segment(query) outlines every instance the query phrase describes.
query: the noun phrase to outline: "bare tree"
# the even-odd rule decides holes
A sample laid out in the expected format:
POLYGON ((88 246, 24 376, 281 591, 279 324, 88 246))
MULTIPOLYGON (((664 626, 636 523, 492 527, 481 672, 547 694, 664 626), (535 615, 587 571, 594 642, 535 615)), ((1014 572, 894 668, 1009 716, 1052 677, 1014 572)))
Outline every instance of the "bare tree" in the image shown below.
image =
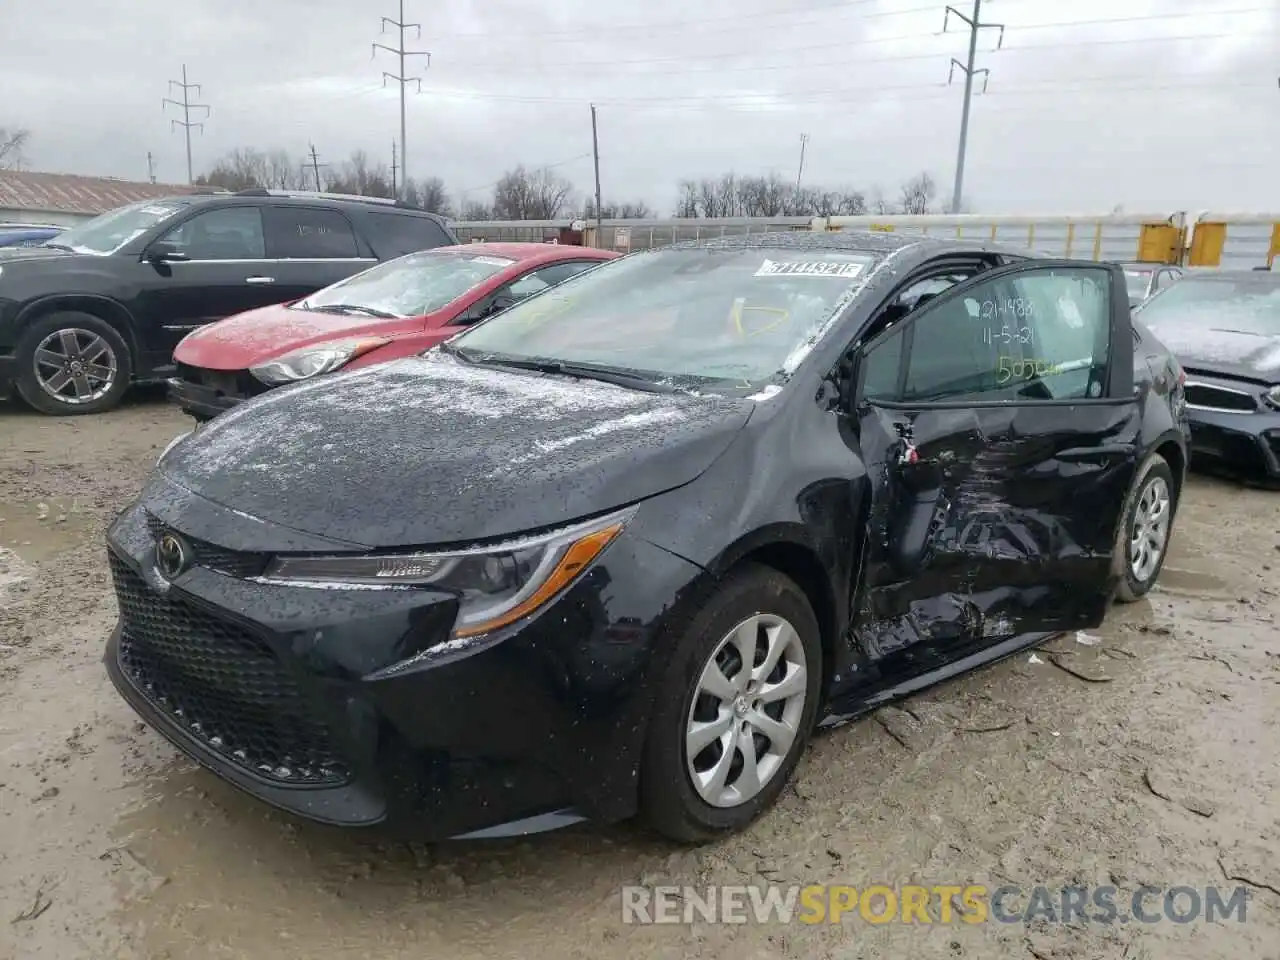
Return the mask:
POLYGON ((197 184, 214 186, 233 191, 268 186, 268 174, 269 166, 266 154, 251 148, 236 148, 217 160, 209 171, 196 178, 197 184))
POLYGON ((700 212, 698 183, 691 180, 680 180, 678 187, 678 198, 674 215, 678 218, 697 218, 700 212))
POLYGON ((937 192, 936 183, 927 171, 923 171, 901 185, 901 207, 902 213, 910 215, 921 215, 929 213, 937 192))
POLYGON ((0 170, 17 169, 25 162, 24 149, 29 140, 30 135, 28 130, 24 128, 10 128, 0 127, 0 170))
MULTIPOLYGON (((642 201, 617 204, 603 204, 601 215, 603 219, 648 219, 654 216, 653 211, 642 201)), ((588 198, 583 209, 582 219, 594 220, 596 216, 594 199, 588 198)))
POLYGON ((465 221, 483 221, 493 219, 493 211, 489 205, 481 201, 470 201, 464 200, 460 208, 459 219, 465 221))
POLYGON ((527 170, 522 164, 505 173, 495 188, 492 214, 497 219, 520 220, 552 220, 567 210, 573 190, 571 182, 545 168, 534 171, 527 170))
POLYGON ((406 180, 406 199, 421 209, 444 216, 452 216, 453 210, 443 179, 437 177, 430 177, 417 180, 410 178, 406 180))
POLYGON ((329 175, 327 187, 330 192, 389 198, 394 196, 389 168, 384 164, 372 164, 366 152, 362 150, 356 150, 351 154, 350 158, 329 175))

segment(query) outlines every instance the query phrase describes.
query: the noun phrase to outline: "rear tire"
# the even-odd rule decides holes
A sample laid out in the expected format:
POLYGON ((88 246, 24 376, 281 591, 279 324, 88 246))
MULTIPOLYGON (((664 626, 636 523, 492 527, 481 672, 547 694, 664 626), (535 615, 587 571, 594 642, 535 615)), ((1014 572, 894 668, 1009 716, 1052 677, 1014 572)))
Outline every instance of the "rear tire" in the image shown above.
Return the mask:
POLYGON ((814 728, 821 690, 823 660, 819 626, 806 596, 794 582, 774 569, 751 563, 732 572, 681 628, 650 720, 641 773, 641 807, 644 818, 656 831, 678 842, 700 843, 742 830, 774 804, 794 770, 814 728))
POLYGON ((59 311, 38 319, 21 338, 16 351, 18 372, 15 381, 18 393, 32 408, 49 415, 78 415, 102 413, 117 406, 130 384, 133 371, 132 357, 125 339, 109 324, 97 316, 77 311, 59 311))
POLYGON ((1156 583, 1166 558, 1176 504, 1177 491, 1170 466, 1161 455, 1153 453, 1141 466, 1125 503, 1113 552, 1113 572, 1120 578, 1114 599, 1122 603, 1131 603, 1143 598, 1156 583))

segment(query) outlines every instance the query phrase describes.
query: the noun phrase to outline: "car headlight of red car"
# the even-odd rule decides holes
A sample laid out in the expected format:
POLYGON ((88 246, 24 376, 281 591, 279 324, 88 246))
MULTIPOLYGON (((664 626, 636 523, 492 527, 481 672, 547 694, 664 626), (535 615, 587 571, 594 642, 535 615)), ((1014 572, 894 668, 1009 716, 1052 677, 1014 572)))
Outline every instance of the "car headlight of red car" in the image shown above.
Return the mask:
POLYGON ((250 368, 250 373, 262 383, 273 386, 294 382, 337 370, 356 358, 389 342, 388 338, 367 337, 333 341, 303 348, 285 354, 261 365, 250 368))

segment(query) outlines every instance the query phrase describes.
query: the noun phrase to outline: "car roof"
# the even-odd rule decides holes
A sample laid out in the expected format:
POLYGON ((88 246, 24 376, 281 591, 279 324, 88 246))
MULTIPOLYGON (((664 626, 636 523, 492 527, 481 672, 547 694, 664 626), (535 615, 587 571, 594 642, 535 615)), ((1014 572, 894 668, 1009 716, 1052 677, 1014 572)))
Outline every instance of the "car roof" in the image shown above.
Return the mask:
POLYGON ((138 202, 136 205, 174 204, 179 205, 200 205, 218 202, 235 204, 268 201, 273 204, 286 205, 327 206, 343 209, 404 214, 433 220, 442 225, 447 225, 447 220, 440 215, 385 198, 338 194, 278 191, 254 189, 238 192, 214 192, 165 196, 138 202))
POLYGON ((1280 286, 1280 272, 1263 269, 1254 270, 1236 269, 1206 269, 1184 271, 1183 280, 1227 281, 1231 280, 1238 281, 1245 280, 1256 281, 1260 285, 1272 284, 1280 286))
POLYGON ((921 235, 874 231, 842 231, 837 232, 793 231, 731 236, 702 240, 683 241, 657 250, 735 250, 768 249, 818 253, 822 252, 863 254, 877 261, 909 249, 920 259, 952 253, 960 254, 989 252, 1024 257, 1036 257, 1036 253, 1007 245, 979 240, 940 238, 921 235))
POLYGON ((610 259, 618 255, 613 252, 585 246, 528 242, 481 242, 434 248, 431 252, 446 255, 485 254, 503 257, 518 261, 540 258, 549 259, 570 259, 587 255, 604 259, 610 259))

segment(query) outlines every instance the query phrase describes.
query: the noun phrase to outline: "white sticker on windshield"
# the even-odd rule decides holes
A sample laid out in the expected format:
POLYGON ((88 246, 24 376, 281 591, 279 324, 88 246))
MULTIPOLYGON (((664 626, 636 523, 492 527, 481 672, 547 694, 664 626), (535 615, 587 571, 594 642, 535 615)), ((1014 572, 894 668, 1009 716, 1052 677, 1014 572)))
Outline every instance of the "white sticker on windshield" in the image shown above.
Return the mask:
POLYGON ((862 272, 863 264, 854 262, 841 263, 824 261, 804 262, 777 262, 765 259, 754 275, 758 277, 785 276, 805 276, 825 278, 854 278, 862 272))
POLYGON ((172 208, 167 206, 149 206, 141 208, 140 212, 148 215, 159 216, 165 216, 172 212, 172 208))
POLYGON ((474 262, 489 265, 503 267, 507 266, 516 261, 502 258, 486 256, 476 256, 469 258, 474 262))

